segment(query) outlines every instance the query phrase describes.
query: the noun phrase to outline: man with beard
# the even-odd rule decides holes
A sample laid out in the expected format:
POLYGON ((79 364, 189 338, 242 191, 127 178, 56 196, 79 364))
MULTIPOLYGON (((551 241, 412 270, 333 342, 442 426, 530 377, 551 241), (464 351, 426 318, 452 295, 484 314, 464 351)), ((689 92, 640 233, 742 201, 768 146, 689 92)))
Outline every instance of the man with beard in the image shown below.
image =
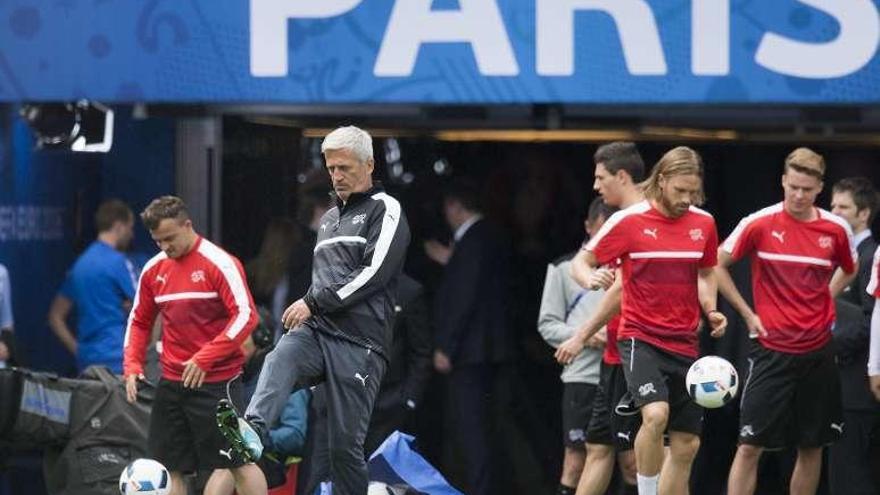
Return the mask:
MULTIPOLYGON (((702 310, 708 320, 713 338, 722 336, 728 321, 716 308, 717 292, 714 271, 717 254, 717 234, 713 216, 693 205, 702 203, 703 166, 700 156, 689 147, 677 147, 663 155, 645 184, 645 200, 614 214, 585 248, 587 262, 592 268, 607 264, 619 258, 622 263, 623 298, 618 343, 628 390, 641 412, 642 423, 635 440, 638 490, 640 494, 686 493, 692 463, 699 447, 703 411, 690 398, 685 387, 685 375, 698 354, 697 330, 702 310), (664 461, 664 434, 669 431, 669 454, 664 461)), ((557 353, 557 358, 564 361, 568 356, 557 353)))

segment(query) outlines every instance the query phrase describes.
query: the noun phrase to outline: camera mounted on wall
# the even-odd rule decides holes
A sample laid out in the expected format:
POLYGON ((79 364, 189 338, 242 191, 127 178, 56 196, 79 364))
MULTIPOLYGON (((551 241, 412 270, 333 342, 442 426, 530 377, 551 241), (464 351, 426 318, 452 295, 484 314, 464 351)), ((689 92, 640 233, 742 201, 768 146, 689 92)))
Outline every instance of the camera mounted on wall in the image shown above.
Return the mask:
POLYGON ((37 149, 69 149, 76 152, 109 152, 112 146, 113 136, 114 112, 103 104, 87 100, 79 100, 75 102, 59 103, 35 103, 23 105, 19 113, 35 134, 37 149))

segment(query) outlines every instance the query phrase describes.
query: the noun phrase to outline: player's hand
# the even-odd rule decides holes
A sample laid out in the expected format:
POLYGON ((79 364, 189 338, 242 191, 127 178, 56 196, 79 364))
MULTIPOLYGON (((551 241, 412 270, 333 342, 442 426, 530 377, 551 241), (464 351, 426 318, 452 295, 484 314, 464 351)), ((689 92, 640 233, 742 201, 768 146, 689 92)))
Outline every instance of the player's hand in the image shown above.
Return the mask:
POLYGON ((876 400, 880 402, 880 375, 875 375, 873 376, 869 376, 869 380, 870 388, 876 400))
POLYGON ((0 361, 5 361, 9 359, 10 358, 10 354, 7 346, 4 342, 0 342, 0 361))
POLYGON ((602 349, 606 345, 607 339, 607 334, 606 329, 607 328, 603 327, 591 337, 586 342, 585 346, 594 349, 602 349))
POLYGON ((615 271, 605 268, 599 268, 591 271, 588 281, 588 288, 592 290, 597 290, 602 289, 607 290, 613 283, 615 279, 615 271))
POLYGON ((135 403, 137 399, 137 382, 140 380, 144 380, 145 378, 143 374, 131 374, 126 376, 125 380, 126 394, 126 398, 129 403, 135 403))
POLYGON ((728 322, 726 316, 718 310, 707 313, 707 318, 711 331, 710 335, 715 338, 721 338, 725 333, 728 322))
POLYGON ((451 361, 447 355, 443 351, 439 350, 435 350, 434 354, 433 359, 434 368, 440 373, 444 374, 448 374, 452 369, 452 365, 451 361))
POLYGON ((191 359, 184 362, 185 367, 181 377, 182 383, 184 388, 191 388, 195 389, 201 387, 206 376, 206 372, 197 365, 193 359, 191 359))
POLYGON ((752 312, 745 320, 747 327, 750 331, 750 335, 754 335, 756 334, 761 337, 766 338, 768 334, 761 321, 758 315, 752 312))
POLYGON ((584 342, 578 334, 576 334, 568 339, 559 346, 554 355, 558 363, 565 365, 569 364, 584 350, 584 342))
POLYGON ((423 243, 423 245, 426 255, 432 260, 442 265, 447 265, 452 253, 452 248, 435 240, 430 240, 423 243))
POLYGON ((303 299, 299 299, 288 307, 283 313, 281 321, 285 329, 289 330, 299 325, 313 315, 311 311, 303 299))

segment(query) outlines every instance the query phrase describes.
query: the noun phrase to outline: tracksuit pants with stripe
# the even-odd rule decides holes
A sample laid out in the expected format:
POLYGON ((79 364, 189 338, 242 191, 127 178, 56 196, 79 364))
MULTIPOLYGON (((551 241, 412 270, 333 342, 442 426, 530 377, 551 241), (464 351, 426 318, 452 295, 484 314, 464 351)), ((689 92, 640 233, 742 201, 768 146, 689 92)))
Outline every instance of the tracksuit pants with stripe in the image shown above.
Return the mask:
POLYGON ((334 495, 362 495, 367 492, 368 477, 363 448, 370 421, 371 414, 387 364, 383 357, 370 349, 306 326, 300 326, 282 336, 274 349, 267 356, 258 380, 257 386, 244 417, 257 428, 263 439, 269 437, 266 433, 277 421, 290 394, 295 390, 323 383, 326 390, 329 463, 329 469, 334 495))

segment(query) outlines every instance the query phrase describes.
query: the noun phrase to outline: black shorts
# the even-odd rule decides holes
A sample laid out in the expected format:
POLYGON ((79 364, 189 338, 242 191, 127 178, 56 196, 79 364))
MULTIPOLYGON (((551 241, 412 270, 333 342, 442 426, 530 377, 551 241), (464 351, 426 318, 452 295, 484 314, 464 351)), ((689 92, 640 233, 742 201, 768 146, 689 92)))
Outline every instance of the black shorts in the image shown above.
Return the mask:
POLYGON ((636 339, 630 338, 618 341, 628 391, 638 407, 657 401, 668 402, 670 412, 667 430, 699 435, 702 429, 703 409, 691 399, 686 389, 686 374, 695 359, 687 356, 668 352, 652 345, 636 339))
POLYGON ((833 345, 831 341, 822 348, 809 353, 798 355, 769 350, 753 339, 749 360, 749 371, 741 397, 740 426, 739 442, 759 446, 772 450, 792 446, 811 448, 823 446, 835 442, 840 436, 843 426, 840 383, 833 345))
POLYGON ((641 422, 641 418, 638 414, 626 416, 619 415, 614 412, 617 405, 626 392, 627 388, 622 365, 618 364, 608 364, 602 361, 600 371, 600 382, 596 393, 589 425, 587 429, 587 443, 594 444, 612 445, 621 452, 633 449, 636 434, 641 422))
POLYGON ((565 446, 576 450, 585 451, 586 429, 590 419, 597 387, 596 385, 585 383, 564 383, 562 405, 563 442, 565 446))
MULTIPOLYGON (((238 467, 241 463, 235 463, 227 456, 220 452, 229 452, 230 445, 221 434, 216 422, 216 407, 219 400, 227 396, 227 382, 206 383, 197 389, 184 389, 181 382, 161 379, 157 388, 150 419, 148 442, 149 455, 164 465, 169 471, 192 472, 199 470, 238 467)), ((239 408, 241 391, 240 380, 236 379, 231 382, 229 392, 234 404, 239 408)))

